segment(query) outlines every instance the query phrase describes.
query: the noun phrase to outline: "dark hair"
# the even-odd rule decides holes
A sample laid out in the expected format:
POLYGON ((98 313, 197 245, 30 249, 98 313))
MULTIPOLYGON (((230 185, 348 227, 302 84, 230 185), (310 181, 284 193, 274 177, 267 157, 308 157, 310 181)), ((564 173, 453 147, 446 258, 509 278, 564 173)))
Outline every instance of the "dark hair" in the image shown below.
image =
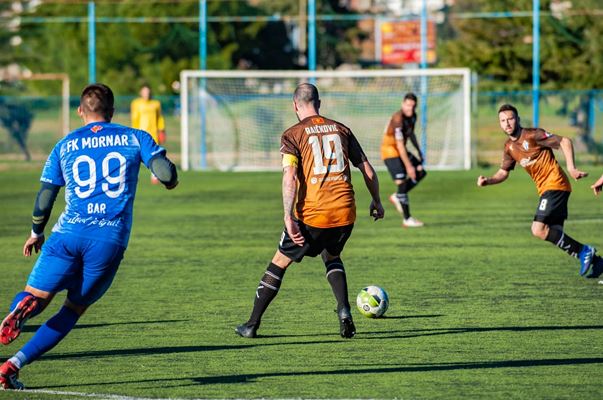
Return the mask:
POLYGON ((147 88, 150 90, 151 90, 151 88, 150 84, 149 84, 145 82, 146 83, 143 83, 140 87, 140 89, 147 88))
POLYGON ((80 98, 80 106, 85 114, 94 114, 103 117, 106 121, 110 121, 113 115, 114 109, 114 96, 112 90, 106 85, 99 83, 91 84, 85 87, 80 98))
POLYGON ((512 105, 507 103, 508 104, 504 104, 499 108, 498 113, 499 114, 502 112, 507 111, 511 111, 516 115, 514 116, 518 116, 518 112, 516 108, 512 105))
POLYGON ((317 87, 312 84, 308 83, 303 83, 298 85, 294 93, 293 97, 296 102, 301 103, 310 104, 308 103, 313 103, 316 108, 319 99, 319 95, 317 87))
POLYGON ((405 100, 411 100, 417 103, 417 97, 414 93, 410 92, 404 96, 403 102, 405 100))

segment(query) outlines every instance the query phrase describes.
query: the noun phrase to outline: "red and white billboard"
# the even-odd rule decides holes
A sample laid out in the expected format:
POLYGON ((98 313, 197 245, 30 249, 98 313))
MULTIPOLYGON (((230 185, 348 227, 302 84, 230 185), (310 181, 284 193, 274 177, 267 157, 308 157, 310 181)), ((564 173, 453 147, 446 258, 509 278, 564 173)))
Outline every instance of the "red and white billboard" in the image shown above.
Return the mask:
MULTIPOLYGON (((376 47, 381 51, 378 51, 378 59, 384 64, 397 64, 420 63, 421 59, 421 33, 419 20, 414 20, 410 21, 380 21, 378 34, 380 38, 380 42, 376 47)), ((428 21, 427 26, 427 63, 433 63, 436 61, 436 29, 434 21, 428 21)))

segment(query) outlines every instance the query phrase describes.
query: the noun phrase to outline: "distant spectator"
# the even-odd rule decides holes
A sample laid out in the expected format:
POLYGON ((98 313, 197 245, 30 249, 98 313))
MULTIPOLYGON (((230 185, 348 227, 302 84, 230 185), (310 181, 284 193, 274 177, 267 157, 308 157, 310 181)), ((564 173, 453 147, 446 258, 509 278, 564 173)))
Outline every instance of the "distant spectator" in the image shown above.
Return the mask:
MULTIPOLYGON (((161 145, 165 143, 166 139, 165 126, 165 122, 161 112, 161 105, 159 101, 151 98, 152 94, 150 86, 145 83, 140 90, 140 97, 132 101, 131 106, 131 110, 132 128, 139 129, 148 132, 153 138, 156 143, 161 145)), ((158 184, 159 180, 152 174, 151 183, 158 184)))

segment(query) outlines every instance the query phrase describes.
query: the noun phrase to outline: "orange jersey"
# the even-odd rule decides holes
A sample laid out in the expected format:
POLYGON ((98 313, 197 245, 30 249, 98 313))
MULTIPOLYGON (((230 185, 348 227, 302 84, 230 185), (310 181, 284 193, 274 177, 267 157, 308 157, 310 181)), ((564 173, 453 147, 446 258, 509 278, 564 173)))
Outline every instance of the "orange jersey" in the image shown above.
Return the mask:
POLYGON ((350 162, 356 167, 367 160, 361 147, 350 129, 338 122, 316 115, 305 119, 284 132, 281 139, 281 152, 284 157, 293 156, 298 160, 297 176, 299 181, 295 209, 296 217, 306 225, 319 228, 328 228, 349 225, 355 222, 356 212, 353 187, 351 180, 350 162))
POLYGON ((401 157, 400 156, 397 146, 397 141, 403 141, 405 147, 408 139, 414 132, 416 120, 416 115, 409 118, 404 116, 401 110, 399 110, 392 115, 385 130, 381 148, 381 154, 382 160, 401 157))
POLYGON ((554 190, 571 192, 571 186, 567 177, 555 158, 552 149, 558 147, 558 142, 556 137, 542 129, 538 128, 522 128, 519 137, 515 140, 508 138, 504 146, 503 160, 500 168, 509 171, 513 169, 518 162, 527 172, 535 183, 540 196, 547 190, 554 190))

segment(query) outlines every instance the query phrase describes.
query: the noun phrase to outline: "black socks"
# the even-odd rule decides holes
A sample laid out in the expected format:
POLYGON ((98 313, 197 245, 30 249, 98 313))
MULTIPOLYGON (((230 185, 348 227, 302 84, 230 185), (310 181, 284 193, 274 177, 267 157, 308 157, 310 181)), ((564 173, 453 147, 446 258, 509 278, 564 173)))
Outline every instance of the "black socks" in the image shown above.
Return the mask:
POLYGON ((350 309, 350 305, 348 299, 348 292, 346 276, 343 263, 339 257, 333 260, 325 262, 326 272, 326 276, 337 301, 337 312, 344 308, 350 309))
POLYGON ((550 227, 548 234, 545 240, 550 242, 564 251, 571 256, 577 258, 579 254, 583 247, 583 245, 572 238, 563 232, 563 231, 556 228, 550 227))
POLYGON ((263 314, 271 302, 277 294, 281 284, 284 275, 286 271, 286 269, 281 268, 274 264, 270 263, 260 282, 256 291, 256 295, 252 312, 249 320, 247 323, 248 326, 258 326, 263 314))
POLYGON ((405 185, 403 184, 398 186, 398 191, 396 195, 397 200, 400 204, 402 206, 404 219, 408 219, 410 216, 410 210, 408 194, 406 192, 402 193, 400 190, 400 187, 405 185))

